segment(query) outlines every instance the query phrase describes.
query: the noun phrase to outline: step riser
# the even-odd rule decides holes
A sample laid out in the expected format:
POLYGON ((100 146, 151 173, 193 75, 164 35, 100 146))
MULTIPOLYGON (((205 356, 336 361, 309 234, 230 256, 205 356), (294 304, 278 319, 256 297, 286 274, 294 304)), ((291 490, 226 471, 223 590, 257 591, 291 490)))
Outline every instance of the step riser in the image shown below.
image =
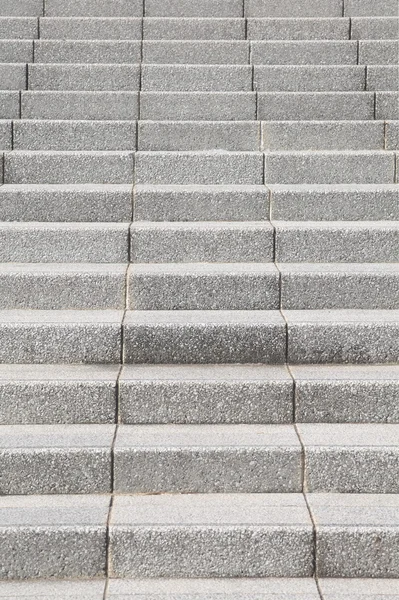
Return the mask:
POLYGON ((103 63, 109 64, 113 63, 118 64, 122 64, 139 63, 141 59, 141 41, 122 41, 112 42, 106 41, 102 42, 96 41, 64 41, 35 41, 35 63, 81 63, 95 64, 103 63))
MULTIPOLYGON (((140 88, 140 69, 139 65, 81 65, 33 64, 28 66, 28 89, 34 91, 138 91, 140 88)), ((25 86, 20 87, 16 89, 25 89, 25 86)))

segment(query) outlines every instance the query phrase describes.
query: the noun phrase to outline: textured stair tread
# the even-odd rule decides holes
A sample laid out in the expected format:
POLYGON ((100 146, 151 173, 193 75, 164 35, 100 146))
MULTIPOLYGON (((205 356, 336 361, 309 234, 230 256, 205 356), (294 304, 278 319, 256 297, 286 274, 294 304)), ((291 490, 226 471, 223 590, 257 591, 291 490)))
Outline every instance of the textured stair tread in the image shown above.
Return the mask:
POLYGON ((399 524, 399 494, 352 494, 312 493, 306 495, 314 518, 317 529, 322 528, 338 528, 351 527, 355 528, 380 527, 397 528, 399 524))
POLYGON ((318 584, 325 600, 377 600, 382 597, 388 600, 398 600, 399 596, 399 584, 398 580, 392 579, 332 579, 323 578, 318 580, 318 584))
POLYGON ((24 17, 0 16, 0 39, 26 39, 31 40, 38 37, 38 20, 34 17, 24 17))
POLYGON ((172 17, 168 16, 162 17, 149 17, 145 16, 143 20, 143 39, 146 40, 239 40, 245 40, 245 21, 241 18, 219 17, 208 17, 172 17))
POLYGON ((250 60, 250 53, 249 42, 245 40, 228 41, 226 40, 157 40, 145 40, 143 43, 143 64, 208 64, 247 65, 250 60))
MULTIPOLYGON (((124 365, 120 379, 121 383, 136 382, 148 382, 152 383, 163 382, 175 382, 179 383, 192 382, 200 384, 224 382, 229 383, 238 383, 243 381, 280 382, 291 382, 292 380, 287 369, 284 366, 276 365, 163 365, 124 365)), ((0 366, 0 378, 1 376, 1 364, 0 366)))
POLYGON ((72 600, 75 598, 81 598, 87 600, 103 600, 105 591, 105 581, 95 580, 96 579, 79 581, 66 579, 68 580, 50 580, 28 581, 18 581, 0 582, 0 597, 4 600, 34 600, 40 598, 40 600, 72 600))
POLYGON ((399 41, 395 40, 375 40, 371 41, 359 41, 359 64, 375 65, 398 64, 399 46, 399 41))
POLYGON ((61 0, 47 0, 45 14, 48 16, 61 16, 65 17, 72 16, 80 16, 101 17, 105 16, 110 17, 141 17, 143 13, 143 5, 142 0, 116 0, 111 6, 107 1, 89 0, 70 0, 67 5, 61 0))
POLYGON ((319 0, 317 3, 312 0, 303 0, 299 3, 294 5, 288 0, 283 0, 277 4, 273 1, 257 0, 249 0, 245 13, 248 17, 303 17, 313 16, 322 17, 340 17, 342 14, 342 6, 340 0, 319 0))
POLYGON ((190 0, 147 0, 145 10, 145 14, 150 17, 171 17, 169 16, 181 17, 242 17, 243 10, 241 0, 225 0, 222 3, 211 0, 197 0, 197 3, 190 0))
MULTIPOLYGON (((176 324, 177 326, 187 324, 202 326, 211 325, 254 325, 258 324, 271 325, 281 325, 283 320, 279 311, 126 311, 125 323, 132 326, 137 325, 150 325, 166 326, 176 324)), ((0 311, 0 316, 5 312, 0 311)))
POLYGON ((399 263, 277 263, 279 269, 283 275, 287 275, 293 278, 297 276, 318 276, 322 277, 327 276, 349 276, 364 276, 377 277, 394 276, 399 275, 399 263))
MULTIPOLYGON (((255 89, 260 92, 300 92, 357 91, 364 90, 365 82, 365 67, 360 65, 271 65, 273 66, 254 65, 254 81, 255 89)), ((392 89, 390 87, 381 89, 392 89)))
POLYGON ((28 65, 29 90, 38 91, 138 91, 140 87, 140 64, 72 64, 42 63, 28 65))
POLYGON ((183 263, 145 264, 136 263, 131 266, 130 273, 134 278, 135 275, 144 276, 151 276, 158 277, 175 275, 180 277, 189 276, 197 277, 204 276, 212 276, 225 275, 238 276, 247 274, 255 276, 260 275, 276 275, 277 271, 274 264, 250 263, 183 263))
POLYGON ((325 310, 327 311, 314 310, 302 311, 304 310, 292 311, 285 310, 284 313, 288 321, 288 325, 309 324, 320 324, 321 326, 336 325, 336 326, 350 324, 385 324, 387 325, 396 323, 399 315, 399 310, 325 310))
POLYGON ((80 63, 96 64, 104 63, 109 64, 113 63, 118 64, 139 63, 141 56, 141 41, 117 40, 40 40, 35 41, 35 63, 40 64, 46 63, 50 64, 59 63, 80 63))
POLYGON ((379 40, 384 39, 397 39, 398 35, 399 21, 397 17, 374 17, 355 17, 351 18, 351 35, 352 39, 375 39, 379 40))
POLYGON ((84 425, 72 425, 68 424, 56 425, 49 425, 9 425, 0 427, 1 435, 0 450, 16 450, 47 449, 52 450, 63 449, 67 451, 74 449, 101 449, 110 451, 115 430, 115 425, 100 425, 96 424, 84 425))
POLYGON ((75 310, 45 311, 37 310, 33 311, 29 310, 0 310, 0 321, 1 325, 27 325, 31 324, 36 325, 70 325, 111 324, 120 325, 122 320, 123 311, 113 310, 103 310, 99 311, 87 310, 83 311, 75 310))
POLYGON ((349 448, 391 448, 397 451, 399 447, 399 424, 313 424, 307 423, 297 425, 297 429, 306 451, 311 448, 332 448, 336 447, 349 448))
POLYGON ((42 17, 40 20, 40 40, 50 39, 59 40, 104 40, 141 40, 142 24, 142 19, 133 17, 42 17))
POLYGON ((247 92, 252 91, 252 67, 248 65, 220 65, 164 64, 143 64, 141 70, 142 74, 141 87, 142 91, 196 92, 211 92, 215 91, 226 92, 247 92))
POLYGON ((46 365, 28 364, 23 366, 11 364, 0 364, 0 385, 6 385, 14 383, 21 383, 25 382, 30 383, 67 383, 79 382, 89 384, 93 382, 99 382, 115 384, 120 367, 117 365, 65 365, 61 364, 57 365, 46 365))
POLYGON ((10 39, 0 39, 0 63, 28 63, 33 62, 33 42, 29 40, 14 40, 10 35, 10 39))
POLYGON ((394 232, 399 230, 399 224, 395 221, 330 221, 284 221, 276 220, 272 222, 278 227, 290 230, 307 230, 309 229, 319 231, 338 230, 371 231, 369 230, 382 231, 392 231, 394 232))
POLYGON ((247 19, 248 35, 248 40, 286 40, 290 41, 301 40, 349 40, 349 18, 335 17, 314 18, 310 17, 291 18, 289 17, 282 18, 274 17, 256 17, 247 19))
POLYGON ((281 40, 267 41, 251 41, 251 64, 258 65, 339 65, 357 65, 357 42, 350 40, 293 40, 291 41, 281 40))

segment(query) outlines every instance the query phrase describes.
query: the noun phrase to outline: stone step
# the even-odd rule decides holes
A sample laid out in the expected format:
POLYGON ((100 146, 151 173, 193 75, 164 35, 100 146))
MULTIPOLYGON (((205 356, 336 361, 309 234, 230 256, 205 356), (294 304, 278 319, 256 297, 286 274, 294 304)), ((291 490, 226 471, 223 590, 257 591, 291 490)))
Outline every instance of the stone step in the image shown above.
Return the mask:
POLYGON ((42 185, 38 184, 9 184, 0 186, 0 221, 10 221, 67 222, 128 222, 132 220, 132 184, 103 185, 97 184, 42 185))
POLYGON ((160 41, 148 40, 143 41, 143 63, 152 64, 215 64, 238 65, 248 65, 250 61, 250 45, 248 41, 244 40, 239 41, 221 40, 204 41, 172 40, 164 40, 160 41))
POLYGON ((251 65, 221 65, 159 64, 144 64, 141 69, 142 73, 141 88, 144 92, 152 91, 159 92, 248 92, 253 90, 252 80, 253 74, 251 65))
POLYGON ((274 262, 274 233, 271 225, 268 221, 236 222, 143 222, 137 221, 131 225, 131 242, 130 255, 132 263, 168 263, 229 262, 254 263, 274 262))
POLYGON ((396 0, 345 0, 344 9, 344 15, 352 17, 365 17, 370 16, 374 17, 378 16, 389 17, 399 17, 399 12, 396 0))
MULTIPOLYGON (((35 91, 43 90, 49 91, 138 91, 140 87, 140 65, 136 64, 49 64, 28 64, 28 89, 35 91)), ((24 89, 25 85, 20 85, 18 89, 24 89)))
MULTIPOLYGON (((135 180, 137 184, 169 184, 173 185, 192 184, 210 185, 221 184, 250 185, 261 185, 263 181, 263 155, 259 152, 227 152, 223 151, 193 152, 142 152, 135 154, 135 180)), ((393 179, 393 154, 392 156, 392 181, 393 179)), ((122 181, 114 181, 114 183, 122 183, 122 181)))
POLYGON ((376 117, 378 119, 388 119, 395 120, 399 119, 399 92, 394 91, 390 92, 376 92, 376 99, 375 103, 376 117))
POLYGON ((4 154, 4 184, 84 184, 88 183, 103 184, 116 184, 133 183, 134 153, 125 151, 118 152, 114 151, 104 152, 82 151, 71 152, 53 151, 15 151, 4 154))
MULTIPOLYGON (((189 185, 174 186, 166 185, 139 185, 134 187, 134 217, 136 221, 256 221, 269 220, 269 192, 265 186, 250 186, 216 185, 211 186, 189 185)), ((397 206, 396 197, 392 191, 392 209, 397 206)), ((2 190, 0 186, 0 199, 2 190)))
POLYGON ((294 5, 288 0, 281 0, 278 4, 271 0, 248 0, 245 4, 245 13, 247 17, 294 17, 298 18, 305 17, 342 17, 342 4, 341 0, 302 0, 294 5))
POLYGON ((273 17, 247 18, 247 38, 253 40, 349 40, 350 36, 350 18, 330 17, 315 18, 312 14, 308 17, 301 17, 293 18, 290 16, 281 18, 277 17, 273 17))
POLYGON ((134 63, 139 63, 141 59, 141 41, 113 40, 87 40, 39 40, 34 42, 35 63, 90 63, 94 64, 99 63, 119 63, 123 64, 134 63))
MULTIPOLYGON (((251 41, 251 63, 255 65, 355 65, 358 63, 358 45, 356 41, 342 40, 336 41, 327 40, 322 40, 272 41, 251 41)), ((369 64, 364 59, 360 63, 369 64)))
POLYGON ((396 174, 395 167, 396 157, 394 152, 380 151, 323 151, 301 152, 278 151, 265 153, 265 182, 269 184, 384 184, 395 183, 396 174))
POLYGON ((129 229, 129 223, 102 223, 94 222, 90 223, 16 222, 1 222, 0 227, 0 260, 5 263, 83 263, 126 263, 128 259, 129 229))
MULTIPOLYGON (((279 308, 279 273, 274 264, 249 263, 227 264, 216 263, 212 264, 202 263, 194 264, 174 263, 166 264, 136 264, 130 268, 128 283, 128 308, 136 310, 219 310, 275 310, 279 308)), ((398 279, 397 307, 399 308, 399 270, 398 279)), ((120 308, 115 306, 107 306, 107 308, 120 308)), ((395 304, 395 299, 391 299, 391 304, 395 304)))
POLYGON ((399 46, 399 41, 395 40, 374 40, 372 41, 368 40, 359 42, 359 64, 373 65, 398 64, 399 46))
MULTIPOLYGON (((345 92, 339 91, 331 92, 288 92, 276 91, 274 92, 262 92, 258 94, 257 116, 259 120, 275 121, 292 120, 296 121, 319 120, 323 121, 334 120, 342 121, 347 120, 364 120, 369 121, 374 119, 397 118, 392 116, 394 108, 389 112, 383 105, 374 117, 375 103, 374 93, 370 92, 345 92)), ((383 101, 379 100, 380 105, 383 101)))
POLYGON ((367 90, 376 91, 399 91, 399 73, 396 65, 373 65, 367 66, 366 87, 367 90))
POLYGON ((367 40, 371 39, 373 40, 392 39, 396 40, 398 36, 399 21, 397 17, 355 17, 351 19, 351 39, 367 40))
POLYGON ((13 125, 11 120, 0 120, 0 148, 3 150, 12 150, 12 127, 13 125))
POLYGON ((41 364, 45 363, 54 364, 96 363, 111 364, 119 363, 121 356, 121 327, 123 315, 123 311, 107 310, 62 311, 2 310, 0 314, 0 323, 2 335, 2 346, 0 352, 0 363, 31 364, 41 364))
POLYGON ((288 329, 288 348, 287 361, 292 364, 307 363, 317 364, 332 363, 372 364, 379 363, 396 363, 399 359, 399 325, 399 310, 308 310, 288 311, 284 310, 283 314, 286 320, 288 329))
POLYGON ((216 18, 205 15, 205 17, 184 17, 180 16, 174 17, 169 16, 159 17, 145 17, 143 20, 143 40, 246 40, 245 21, 243 18, 216 17, 216 18))
POLYGON ((399 254, 399 223, 395 221, 382 222, 376 221, 367 222, 363 221, 345 222, 309 221, 295 222, 272 221, 276 231, 276 262, 293 262, 324 263, 328 262, 345 263, 393 263, 397 262, 399 254))
MULTIPOLYGON (((97 91, 39 91, 31 92, 22 92, 21 99, 21 117, 25 119, 54 120, 132 120, 137 119, 139 114, 138 105, 139 94, 135 92, 97 91)), ((13 114, 14 119, 19 117, 19 108, 17 114, 13 114)), ((13 99, 14 104, 17 99, 13 99)), ((19 107, 19 99, 17 106, 19 107)))
POLYGON ((125 309, 125 284, 127 266, 120 264, 42 264, 0 263, 0 309, 78 310, 91 309, 125 309))
MULTIPOLYGON (((298 65, 268 66, 254 65, 254 88, 260 92, 312 92, 345 91, 361 91, 365 89, 366 71, 364 66, 357 65, 353 66, 340 66, 298 65)), ((366 89, 379 89, 373 85, 370 79, 370 86, 366 89)), ((378 73, 384 67, 378 67, 378 73)), ((386 87, 381 89, 392 89, 386 87)))
POLYGON ((220 18, 243 17, 243 4, 242 0, 223 0, 223 2, 211 0, 146 0, 145 7, 145 16, 150 17, 203 17, 220 18))
MULTIPOLYGON (((0 16, 0 39, 25 39, 30 40, 38 38, 38 19, 34 17, 8 16, 0 16)), ((17 8, 17 4, 13 3, 17 8)))
POLYGON ((0 39, 0 63, 26 63, 33 62, 33 43, 31 40, 19 39, 11 39, 0 39))
MULTIPOLYGON (((0 365, 0 424, 4 425, 15 424, 64 424, 68 423, 87 424, 111 424, 115 422, 117 401, 117 380, 120 369, 120 365, 53 365, 49 364, 15 365, 0 365)), ((273 390, 273 384, 266 384, 264 388, 273 390)))
POLYGON ((394 579, 362 579, 358 578, 346 579, 318 579, 319 588, 325 600, 340 600, 348 591, 352 600, 361 600, 368 596, 373 600, 377 600, 379 594, 387 595, 389 599, 390 594, 395 600, 395 594, 397 597, 398 587, 398 581, 394 579))
POLYGON ((96 120, 80 121, 24 120, 16 120, 13 125, 13 150, 54 151, 126 151, 136 149, 136 121, 102 121, 96 120))
POLYGON ((69 0, 68 4, 60 0, 46 0, 45 12, 45 16, 54 17, 143 17, 143 0, 116 0, 111 4, 106 0, 69 0))
POLYGON ((149 92, 140 92, 140 118, 146 120, 176 120, 177 114, 181 120, 197 120, 214 121, 219 120, 223 121, 230 120, 256 120, 257 110, 257 94, 252 92, 149 92))
MULTIPOLYGON (((279 311, 198 311, 127 311, 124 323, 124 362, 129 363, 183 364, 245 363, 282 364, 286 358, 286 332, 285 323, 279 311)), ((392 327, 393 336, 396 328, 392 327)))
MULTIPOLYGON (((399 263, 377 263, 373 264, 361 263, 309 264, 305 263, 289 264, 279 263, 278 268, 281 274, 281 308, 292 310, 341 309, 399 309, 399 263)), ((185 288, 183 283, 180 288, 185 288)))
POLYGON ((3 16, 24 17, 37 17, 43 15, 44 6, 42 0, 19 0, 18 2, 14 2, 14 0, 3 0, 1 8, 1 12, 3 16))
POLYGON ((399 220, 399 205, 397 201, 397 184, 362 185, 358 184, 350 185, 270 185, 271 217, 277 220, 292 221, 335 221, 339 220, 352 221, 371 221, 375 220, 392 221, 399 220))
POLYGON ((20 91, 6 91, 0 90, 0 119, 18 119, 20 116, 20 91))
POLYGON ((93 17, 82 16, 78 17, 45 17, 40 19, 40 40, 50 39, 59 40, 142 40, 142 19, 131 17, 118 17, 114 16, 106 17, 93 17))
POLYGON ((20 63, 0 63, 0 90, 23 90, 27 89, 27 71, 26 64, 20 63))

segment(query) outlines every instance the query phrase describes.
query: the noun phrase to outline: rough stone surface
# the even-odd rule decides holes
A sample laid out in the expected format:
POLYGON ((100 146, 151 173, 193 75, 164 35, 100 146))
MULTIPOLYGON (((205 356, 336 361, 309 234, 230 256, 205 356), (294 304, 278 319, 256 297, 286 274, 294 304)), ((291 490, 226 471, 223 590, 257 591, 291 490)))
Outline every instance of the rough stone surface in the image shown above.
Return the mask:
POLYGON ((386 124, 386 131, 385 129, 386 137, 386 150, 399 150, 399 120, 397 121, 388 121, 386 124))
POLYGON ((28 89, 34 91, 115 91, 138 91, 140 87, 140 65, 133 65, 75 64, 30 64, 28 68, 28 89))
POLYGON ((342 17, 342 0, 303 0, 294 4, 287 0, 280 0, 280 3, 273 0, 249 0, 246 6, 246 15, 249 17, 336 17, 342 17))
MULTIPOLYGON (((374 120, 374 94, 362 92, 280 92, 258 93, 258 119, 271 121, 294 120, 374 120)), ((387 118, 378 114, 377 119, 387 118)))
POLYGON ((0 91, 0 115, 1 119, 10 119, 19 118, 20 114, 20 95, 18 91, 0 91))
POLYGON ((213 64, 242 65, 249 63, 250 50, 248 41, 210 41, 166 40, 151 41, 145 40, 143 44, 143 62, 154 64, 213 64))
POLYGON ((253 40, 349 40, 349 19, 337 18, 312 18, 311 16, 303 18, 291 18, 287 17, 283 18, 248 18, 247 23, 248 39, 253 40))
MULTIPOLYGON (((31 40, 38 37, 38 22, 37 18, 31 17, 8 17, 0 16, 0 39, 10 40, 23 39, 31 40)), ((13 3, 16 8, 17 4, 13 3)))
POLYGON ((396 39, 398 35, 399 22, 397 17, 355 17, 351 19, 351 35, 352 39, 374 39, 378 40, 385 39, 396 39))
POLYGON ((374 65, 397 64, 399 52, 399 41, 389 40, 377 40, 373 41, 359 41, 359 63, 361 64, 374 65))
POLYGON ((141 41, 119 40, 83 40, 39 40, 35 42, 35 63, 105 63, 109 64, 114 63, 139 63, 141 58, 141 41))
POLYGON ((26 65, 18 63, 0 63, 0 90, 23 90, 27 88, 27 84, 26 65))
POLYGON ((215 40, 243 40, 246 38, 245 31, 245 21, 241 18, 212 18, 207 15, 203 18, 197 17, 160 17, 144 18, 143 23, 143 39, 146 40, 215 40))
POLYGON ((352 17, 361 16, 368 17, 366 16, 399 17, 399 9, 396 0, 345 0, 344 14, 352 17))
POLYGON ((16 3, 15 0, 2 0, 1 12, 3 16, 28 17, 37 17, 43 15, 43 0, 20 0, 16 3))
POLYGON ((40 21, 40 39, 80 40, 99 40, 103 39, 108 40, 141 40, 142 34, 142 19, 138 18, 111 17, 113 18, 101 17, 54 17, 42 18, 40 21))
POLYGON ((112 4, 105 0, 69 0, 67 4, 61 0, 46 0, 45 16, 51 16, 66 17, 70 16, 103 17, 139 17, 143 15, 143 0, 113 0, 112 4))
POLYGON ((33 42, 29 40, 0 40, 0 59, 2 63, 24 63, 33 62, 33 42))
POLYGON ((326 65, 353 65, 357 64, 357 41, 321 41, 317 40, 307 41, 280 41, 253 41, 251 44, 251 63, 255 65, 326 65))
POLYGON ((399 75, 397 65, 372 65, 367 67, 367 80, 366 89, 376 91, 399 91, 399 75))
POLYGON ((397 600, 399 593, 399 582, 394 579, 355 579, 319 579, 318 584, 325 600, 365 600, 369 599, 376 600, 382 599, 397 600))
POLYGON ((243 0, 225 0, 222 2, 216 2, 213 0, 146 0, 145 7, 145 17, 208 17, 214 18, 243 17, 243 0))
MULTIPOLYGON (((248 65, 192 65, 188 64, 152 65, 142 65, 142 91, 169 92, 208 92, 212 91, 227 92, 247 92, 252 90, 252 67, 248 65)), ((124 88, 120 89, 137 89, 135 88, 124 88)))
POLYGON ((105 582, 100 580, 83 581, 63 580, 56 581, 48 580, 40 581, 20 581, 0 582, 0 598, 7 600, 28 600, 41 598, 39 600, 78 600, 82 598, 86 600, 103 600, 105 591, 105 582))
POLYGON ((399 92, 376 92, 376 119, 399 119, 399 92))

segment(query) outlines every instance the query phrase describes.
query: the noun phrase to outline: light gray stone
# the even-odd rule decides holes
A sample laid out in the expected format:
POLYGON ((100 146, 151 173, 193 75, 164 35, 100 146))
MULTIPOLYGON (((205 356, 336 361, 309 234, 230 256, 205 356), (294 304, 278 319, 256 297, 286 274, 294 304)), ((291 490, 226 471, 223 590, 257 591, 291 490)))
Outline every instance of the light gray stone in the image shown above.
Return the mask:
POLYGON ((4 182, 8 184, 78 184, 82 183, 109 184, 120 184, 133 182, 134 156, 133 152, 97 152, 81 151, 73 152, 51 151, 13 151, 5 154, 4 165, 4 182))
POLYGON ((31 363, 36 364, 47 363, 51 364, 64 363, 97 363, 112 364, 120 361, 121 351, 121 326, 123 311, 46 311, 2 310, 0 314, 0 329, 1 335, 0 362, 22 364, 31 363))
POLYGON ((79 120, 135 120, 138 116, 138 92, 121 92, 109 91, 101 92, 58 91, 22 92, 21 101, 21 117, 26 119, 79 120))
POLYGON ((399 76, 398 67, 395 65, 372 65, 367 67, 367 82, 366 89, 374 91, 399 91, 399 76))
POLYGON ((312 527, 303 496, 294 494, 203 494, 191 495, 118 496, 112 510, 110 534, 111 568, 112 576, 153 577, 283 577, 287 575, 306 577, 312 575, 312 527))
POLYGON ((344 14, 351 17, 362 16, 382 16, 387 17, 394 16, 399 17, 399 8, 396 0, 345 0, 344 14))
POLYGON ((347 493, 398 493, 399 487, 399 425, 385 424, 352 424, 301 424, 297 426, 298 434, 303 445, 305 455, 304 476, 304 489, 310 492, 347 493))
POLYGON ((347 151, 279 152, 265 153, 265 182, 271 184, 352 184, 356 183, 363 184, 389 184, 395 182, 394 154, 383 151, 347 151))
POLYGON ((81 121, 19 120, 14 123, 13 130, 13 150, 76 151, 124 151, 136 149, 136 123, 129 121, 81 121))
POLYGON ((374 264, 342 263, 319 264, 309 263, 289 264, 279 263, 278 268, 281 274, 281 304, 282 308, 294 310, 335 309, 392 309, 399 308, 399 263, 378 263, 374 264))
POLYGON ((310 17, 300 18, 287 18, 249 18, 247 21, 248 35, 248 39, 253 40, 311 40, 349 40, 349 19, 337 18, 314 18, 310 17))
POLYGON ((262 149, 290 151, 341 150, 376 150, 385 148, 384 121, 371 122, 367 121, 281 121, 277 122, 265 121, 262 125, 262 149))
MULTIPOLYGON (((374 94, 363 92, 289 92, 258 93, 258 118, 262 120, 270 120, 274 121, 285 120, 339 120, 374 120, 374 94)), ((381 119, 386 118, 380 114, 377 118, 381 119)))
POLYGON ((3 16, 28 17, 35 17, 43 15, 43 0, 18 0, 18 3, 14 0, 2 0, 1 11, 3 16))
POLYGON ((241 18, 212 18, 208 16, 201 18, 195 17, 180 17, 143 18, 143 39, 146 40, 187 40, 243 40, 246 38, 245 31, 245 21, 241 18))
POLYGON ((321 220, 332 221, 341 219, 346 221, 399 220, 398 188, 395 184, 369 185, 354 184, 352 185, 314 185, 280 186, 276 185, 270 186, 271 194, 271 210, 272 218, 287 221, 321 220))
POLYGON ((180 92, 176 93, 168 92, 141 92, 140 97, 140 109, 141 119, 148 120, 176 120, 176 114, 182 120, 207 120, 214 121, 219 120, 223 121, 232 120, 256 120, 256 94, 252 92, 180 92))
POLYGON ((0 421, 1 425, 20 424, 111 423, 115 422, 117 384, 119 365, 23 365, 0 365, 0 421))
POLYGON ((50 91, 138 91, 140 87, 140 66, 132 64, 127 65, 81 64, 30 64, 28 68, 28 89, 35 91, 39 90, 50 91))
POLYGON ((299 3, 293 4, 288 0, 281 0, 278 2, 275 0, 247 0, 246 5, 246 16, 251 17, 341 17, 343 13, 343 0, 303 0, 299 3))
POLYGON ((142 91, 171 92, 239 92, 252 91, 252 67, 248 65, 196 65, 184 64, 156 65, 143 64, 142 69, 142 91))
POLYGON ((145 17, 206 17, 216 18, 243 17, 243 0, 223 0, 223 2, 216 2, 213 0, 146 0, 145 5, 145 17))
POLYGON ((269 220, 269 192, 265 186, 236 186, 232 185, 222 186, 196 186, 192 185, 178 186, 158 186, 150 185, 137 185, 134 189, 134 217, 136 221, 252 221, 269 220))
POLYGON ((354 579, 319 579, 318 584, 325 600, 398 600, 399 596, 399 581, 395 579, 354 579))
POLYGON ((18 63, 0 63, 0 90, 23 90, 27 89, 27 80, 26 65, 18 63))
POLYGON ((398 578, 399 572, 399 494, 307 494, 307 498, 316 527, 316 573, 318 577, 369 578, 398 578))
POLYGON ((30 40, 20 40, 22 39, 14 40, 10 39, 6 40, 0 40, 0 61, 3 63, 24 63, 33 62, 33 42, 30 40))
POLYGON ((12 40, 23 39, 31 40, 38 37, 38 19, 33 17, 6 17, 0 16, 0 39, 12 40))
POLYGON ((0 220, 5 221, 78 222, 126 222, 131 221, 132 213, 132 185, 127 184, 111 185, 91 184, 69 185, 37 185, 31 184, 17 185, 4 185, 0 187, 0 220))
POLYGON ((399 367, 394 365, 338 366, 310 366, 292 366, 290 370, 295 381, 296 422, 324 422, 328 423, 351 422, 376 422, 399 423, 399 407, 397 401, 399 390, 399 367))
POLYGON ((359 41, 359 64, 374 65, 379 65, 390 64, 397 65, 399 58, 399 41, 393 40, 375 40, 371 41, 359 41))
POLYGON ((249 43, 243 40, 239 41, 234 41, 218 40, 214 41, 204 40, 200 41, 196 40, 192 41, 184 40, 166 40, 151 41, 145 40, 143 44, 143 62, 155 64, 213 64, 244 65, 249 63, 249 43))
POLYGON ((289 222, 275 221, 276 233, 276 259, 280 262, 350 262, 363 263, 396 262, 399 255, 399 225, 396 221, 388 222, 366 222, 360 221, 350 222, 289 222))
POLYGON ((274 41, 251 41, 251 63, 255 65, 352 65, 357 64, 357 42, 345 40, 335 41, 322 41, 318 40, 304 41, 274 41))
POLYGON ((258 122, 243 121, 139 121, 138 126, 138 149, 144 151, 194 151, 219 149, 231 151, 260 151, 260 126, 258 122))
POLYGON ((386 150, 399 150, 399 120, 396 121, 388 121, 386 124, 385 134, 386 136, 386 150))
POLYGON ((381 119, 386 119, 390 120, 399 119, 399 92, 376 92, 376 118, 381 119))
POLYGON ((307 363, 396 363, 399 358, 399 343, 398 310, 381 310, 377 311, 359 310, 347 310, 283 311, 288 325, 288 361, 294 364, 307 363))
POLYGON ((156 365, 124 366, 119 381, 119 415, 122 422, 127 423, 292 423, 293 407, 293 382, 286 368, 281 366, 255 365, 210 365, 156 365))
POLYGON ((0 119, 18 119, 20 116, 20 93, 17 91, 0 91, 0 119))
POLYGON ((273 229, 268 222, 202 222, 198 221, 193 223, 178 222, 164 223, 134 222, 131 227, 131 262, 144 262, 148 263, 187 262, 273 262, 273 229))
POLYGON ((105 0, 70 0, 66 3, 62 0, 46 0, 45 16, 52 16, 67 17, 71 16, 104 17, 141 17, 143 14, 143 0, 113 0, 112 4, 105 0))
POLYGON ((7 120, 0 120, 0 148, 3 150, 11 150, 12 146, 12 122, 7 120))
POLYGON ((117 493, 132 493, 136 494, 155 493, 298 493, 302 491, 302 449, 294 427, 290 425, 174 425, 123 425, 118 428, 114 449, 114 488, 117 493))
POLYGON ((24 223, 2 222, 0 226, 0 258, 2 262, 53 263, 57 262, 72 263, 88 262, 93 263, 126 263, 128 259, 128 224, 110 223, 24 223))
POLYGON ((0 426, 0 463, 1 467, 0 484, 1 495, 60 494, 77 494, 106 493, 111 491, 111 448, 115 427, 111 425, 14 425, 0 426))
POLYGON ((138 18, 98 17, 49 17, 40 19, 40 39, 75 40, 141 40, 142 36, 142 19, 138 18))
POLYGON ((260 92, 306 92, 357 91, 364 90, 366 73, 365 72, 365 67, 359 65, 353 66, 298 65, 268 66, 254 65, 254 85, 256 90, 260 92))
POLYGON ((93 309, 125 309, 125 290, 126 266, 117 264, 104 265, 100 264, 36 264, 0 263, 0 309, 76 310, 93 309))
POLYGON ((256 363, 281 364, 285 359, 286 332, 283 318, 278 311, 127 311, 124 323, 124 363, 208 363, 256 363))
POLYGON ((396 39, 398 35, 399 25, 398 19, 394 17, 363 17, 355 18, 357 17, 351 19, 351 35, 352 39, 374 39, 378 40, 385 39, 396 39))
POLYGON ((114 63, 139 63, 141 58, 141 42, 137 41, 121 40, 49 40, 37 40, 35 43, 35 63, 105 63, 109 64, 114 63))
POLYGON ((108 496, 91 495, 69 496, 4 496, 0 497, 0 579, 19 579, 54 578, 60 576, 73 578, 88 577, 104 577, 106 568, 106 529, 110 500, 108 496))
MULTIPOLYGON (((136 310, 258 310, 275 310, 279 308, 279 272, 273 264, 241 263, 234 264, 214 263, 201 263, 195 264, 175 263, 163 264, 141 264, 131 265, 128 278, 128 308, 136 310)), ((398 299, 397 303, 399 309, 399 271, 398 274, 398 299)), ((0 286, 1 284, 1 267, 0 269, 0 286)))
POLYGON ((261 185, 263 181, 263 155, 259 152, 229 152, 216 150, 204 152, 137 152, 135 159, 135 181, 139 184, 170 184, 174 185, 191 184, 210 184, 261 185))
POLYGON ((7 600, 34 600, 40 598, 40 600, 83 600, 103 600, 104 596, 105 582, 100 580, 75 581, 67 580, 61 581, 44 580, 40 581, 20 581, 0 582, 0 598, 7 600))

